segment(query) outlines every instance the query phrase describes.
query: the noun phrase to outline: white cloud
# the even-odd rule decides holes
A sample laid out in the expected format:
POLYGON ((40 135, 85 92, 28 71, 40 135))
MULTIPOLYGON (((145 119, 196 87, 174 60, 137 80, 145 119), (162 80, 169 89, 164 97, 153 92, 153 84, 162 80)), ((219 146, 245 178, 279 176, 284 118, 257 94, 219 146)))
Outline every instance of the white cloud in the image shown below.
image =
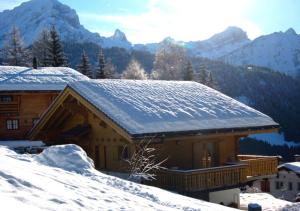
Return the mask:
POLYGON ((261 32, 257 25, 248 20, 247 19, 244 14, 246 12, 249 2, 245 0, 229 0, 225 1, 219 0, 211 0, 207 1, 201 0, 149 0, 148 5, 148 9, 146 12, 136 15, 106 15, 84 14, 80 14, 80 17, 84 19, 97 20, 100 22, 112 23, 125 32, 129 40, 135 43, 157 42, 168 36, 170 36, 178 40, 182 40, 186 41, 193 40, 199 40, 208 38, 214 34, 223 30, 229 26, 237 26, 243 28, 248 34, 250 38, 254 38, 260 35, 261 32))

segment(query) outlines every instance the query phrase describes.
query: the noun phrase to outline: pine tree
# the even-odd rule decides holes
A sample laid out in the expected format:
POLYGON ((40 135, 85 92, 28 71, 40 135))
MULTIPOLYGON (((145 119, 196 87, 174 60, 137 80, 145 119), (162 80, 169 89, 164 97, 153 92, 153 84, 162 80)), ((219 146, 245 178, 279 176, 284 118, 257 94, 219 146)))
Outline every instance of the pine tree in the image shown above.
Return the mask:
POLYGON ((187 66, 184 71, 183 74, 183 80, 188 81, 192 81, 194 78, 194 74, 193 67, 190 61, 188 61, 187 66))
POLYGON ((208 72, 207 80, 205 85, 206 85, 214 89, 217 89, 217 84, 213 77, 211 72, 208 72))
POLYGON ((50 38, 48 46, 49 56, 48 60, 51 66, 57 67, 60 66, 66 66, 66 64, 67 62, 63 52, 63 48, 61 43, 59 35, 55 27, 56 26, 52 26, 50 30, 50 38))
POLYGON ((95 78, 99 79, 103 79, 108 78, 108 77, 105 72, 105 60, 102 48, 101 47, 99 52, 98 59, 98 63, 95 74, 95 78))
POLYGON ((24 49, 23 41, 21 40, 18 28, 15 26, 13 26, 12 30, 9 35, 7 42, 5 46, 4 52, 4 56, 5 60, 8 65, 17 66, 27 66, 29 61, 29 55, 25 48, 24 49))
POLYGON ((147 79, 147 76, 144 70, 141 66, 137 61, 133 59, 128 65, 126 69, 123 73, 122 75, 122 79, 128 79, 143 80, 147 79))
POLYGON ((91 68, 91 66, 89 62, 89 59, 84 50, 83 51, 81 57, 81 63, 77 66, 77 70, 83 74, 91 78, 93 78, 93 74, 91 68))
POLYGON ((43 66, 49 66, 49 55, 50 55, 49 51, 50 39, 50 35, 49 30, 45 29, 41 31, 41 32, 38 39, 33 43, 33 47, 32 50, 33 52, 33 56, 37 58, 40 65, 43 66))
POLYGON ((203 84, 206 85, 207 83, 207 76, 208 78, 206 68, 203 64, 200 68, 198 77, 198 81, 203 84))

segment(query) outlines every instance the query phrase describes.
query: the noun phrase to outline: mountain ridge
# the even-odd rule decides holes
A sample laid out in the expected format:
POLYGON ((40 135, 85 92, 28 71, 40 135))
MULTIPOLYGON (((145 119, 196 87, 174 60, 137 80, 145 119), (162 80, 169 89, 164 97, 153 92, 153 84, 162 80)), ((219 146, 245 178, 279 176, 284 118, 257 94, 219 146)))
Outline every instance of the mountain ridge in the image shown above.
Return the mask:
POLYGON ((154 54, 158 49, 164 48, 168 45, 172 44, 184 47, 190 56, 201 57, 215 60, 219 60, 229 64, 241 66, 254 65, 270 68, 275 70, 295 77, 300 76, 300 36, 291 28, 284 32, 275 32, 271 34, 261 36, 253 40, 249 39, 246 32, 239 27, 231 26, 205 40, 183 42, 175 40, 171 37, 167 37, 160 42, 156 43, 138 44, 132 44, 127 38, 125 33, 118 29, 116 29, 113 35, 109 37, 104 37, 97 33, 89 31, 80 22, 79 17, 75 10, 57 0, 33 0, 25 2, 11 10, 5 10, 0 13, 0 47, 4 46, 7 35, 11 30, 14 25, 18 27, 22 38, 26 46, 30 46, 44 28, 48 28, 55 25, 61 36, 62 41, 78 43, 94 43, 104 48, 119 47, 130 51, 132 50, 147 51, 154 54))

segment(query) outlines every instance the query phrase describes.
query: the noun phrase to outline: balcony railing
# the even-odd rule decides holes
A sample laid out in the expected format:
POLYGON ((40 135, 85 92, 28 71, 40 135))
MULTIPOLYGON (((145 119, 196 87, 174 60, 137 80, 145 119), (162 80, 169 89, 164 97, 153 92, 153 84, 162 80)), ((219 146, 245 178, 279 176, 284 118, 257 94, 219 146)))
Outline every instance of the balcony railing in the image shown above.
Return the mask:
POLYGON ((246 172, 248 180, 249 179, 261 176, 273 175, 277 173, 278 159, 278 157, 274 156, 267 156, 247 155, 238 155, 239 160, 243 163, 248 165, 247 172, 246 172))
POLYGON ((222 188, 237 186, 241 185, 258 177, 262 176, 266 176, 273 175, 277 173, 278 157, 263 156, 259 156, 241 155, 237 157, 241 160, 234 164, 232 162, 230 165, 217 167, 199 169, 187 170, 181 170, 165 169, 161 171, 157 174, 156 180, 151 181, 146 183, 162 188, 182 192, 190 192, 222 188))
POLYGON ((19 113, 19 103, 17 102, 0 102, 0 115, 7 114, 12 114, 12 113, 14 114, 19 113))
POLYGON ((208 189, 212 189, 220 187, 231 186, 238 185, 242 183, 246 180, 246 171, 247 165, 243 164, 235 165, 217 167, 200 169, 190 170, 177 170, 167 169, 160 172, 157 176, 156 180, 151 181, 150 184, 156 186, 166 189, 179 191, 182 192, 186 192, 199 191, 208 189))

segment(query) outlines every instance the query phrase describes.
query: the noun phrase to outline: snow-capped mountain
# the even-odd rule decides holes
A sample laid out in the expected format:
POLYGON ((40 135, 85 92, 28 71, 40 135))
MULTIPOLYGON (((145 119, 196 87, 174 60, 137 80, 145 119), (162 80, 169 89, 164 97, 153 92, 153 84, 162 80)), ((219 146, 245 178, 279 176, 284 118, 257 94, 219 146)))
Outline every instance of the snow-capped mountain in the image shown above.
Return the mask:
POLYGON ((229 27, 224 31, 220 33, 214 35, 210 38, 206 40, 200 41, 193 41, 185 43, 185 45, 192 55, 199 56, 212 59, 215 59, 228 54, 229 53, 233 52, 233 51, 242 47, 249 43, 250 43, 250 41, 245 31, 237 27, 229 27))
POLYGON ((174 44, 185 47, 191 55, 213 59, 215 59, 228 54, 241 47, 249 43, 250 41, 246 33, 241 29, 237 27, 229 27, 224 31, 214 35, 210 38, 206 40, 200 41, 193 41, 187 42, 177 41, 170 37, 165 38, 164 40, 158 43, 151 43, 143 45, 141 44, 134 45, 134 49, 139 50, 145 50, 154 53, 159 49, 164 47, 170 44, 174 44))
POLYGON ((26 46, 30 46, 44 28, 48 28, 54 24, 61 36, 61 39, 71 41, 82 43, 83 42, 91 42, 99 44, 105 47, 109 47, 116 46, 126 48, 131 48, 131 43, 127 41, 126 36, 120 30, 116 30, 115 34, 111 37, 106 38, 101 36, 97 33, 93 33, 89 31, 80 24, 79 18, 75 10, 70 8, 70 7, 61 3, 57 0, 30 0, 32 1, 25 2, 11 10, 6 10, 0 13, 0 46, 3 46, 8 32, 10 32, 13 25, 17 26, 26 46))
POLYGON ((156 53, 157 50, 165 48, 170 45, 177 45, 185 47, 184 46, 184 42, 177 41, 174 39, 170 37, 166 37, 166 38, 161 41, 162 42, 155 43, 139 44, 135 44, 133 48, 136 50, 148 51, 152 53, 156 53))
POLYGON ((124 33, 118 29, 116 29, 114 33, 111 37, 105 38, 107 37, 102 37, 103 42, 104 40, 104 44, 103 46, 107 48, 117 46, 117 47, 121 47, 126 49, 130 49, 132 46, 132 44, 128 41, 126 36, 125 33, 124 33))
POLYGON ((267 67, 280 72, 285 73, 289 75, 296 76, 300 76, 300 37, 293 29, 289 29, 285 32, 276 32, 269 35, 262 36, 257 38, 250 43, 227 55, 222 58, 222 60, 230 64, 237 65, 253 65, 267 67))

